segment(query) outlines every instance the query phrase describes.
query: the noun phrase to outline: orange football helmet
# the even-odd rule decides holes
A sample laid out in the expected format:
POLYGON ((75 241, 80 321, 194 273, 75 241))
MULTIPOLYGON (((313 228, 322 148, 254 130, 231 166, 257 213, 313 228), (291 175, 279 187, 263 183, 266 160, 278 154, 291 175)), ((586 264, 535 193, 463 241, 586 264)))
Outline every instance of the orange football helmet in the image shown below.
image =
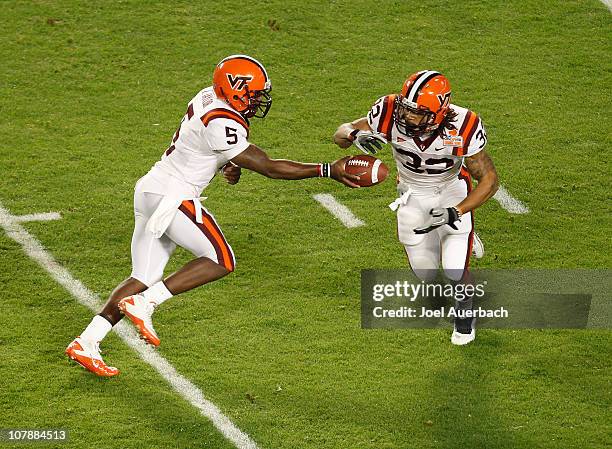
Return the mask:
POLYGON ((438 129, 449 111, 451 92, 450 84, 447 78, 438 72, 425 70, 412 74, 404 83, 401 94, 397 96, 394 114, 394 119, 399 131, 408 136, 431 133, 438 129), (406 116, 411 116, 412 120, 408 121, 406 116))
POLYGON ((222 60, 216 67, 213 73, 213 87, 216 95, 245 117, 264 117, 268 112, 272 103, 272 99, 270 95, 271 84, 266 71, 262 64, 254 58, 244 55, 232 55, 222 60))

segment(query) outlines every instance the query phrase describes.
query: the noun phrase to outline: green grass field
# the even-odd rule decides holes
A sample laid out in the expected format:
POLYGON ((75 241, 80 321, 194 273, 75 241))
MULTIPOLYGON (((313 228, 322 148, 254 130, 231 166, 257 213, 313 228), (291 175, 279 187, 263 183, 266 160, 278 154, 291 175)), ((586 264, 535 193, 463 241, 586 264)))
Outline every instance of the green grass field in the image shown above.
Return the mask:
MULTIPOLYGON (((479 112, 488 129, 489 147, 504 187, 532 210, 528 215, 511 215, 492 200, 476 212, 476 227, 488 251, 474 266, 488 268, 610 268, 610 102, 612 94, 612 14, 597 0, 435 1, 375 1, 133 2, 40 1, 1 1, 0 136, 0 203, 14 214, 60 211, 62 220, 24 224, 63 266, 103 299, 129 274, 133 186, 167 147, 188 102, 197 91, 210 84, 214 65, 227 54, 247 53, 263 61, 272 79, 274 104, 266 120, 253 122, 250 139, 276 157, 314 162, 341 158, 345 153, 330 142, 337 125, 364 115, 379 96, 399 90, 407 74, 427 67, 446 73, 453 86, 453 102, 479 112)), ((404 252, 395 235, 395 218, 385 206, 396 197, 393 182, 355 191, 326 180, 275 181, 247 172, 235 187, 216 180, 206 191, 208 208, 215 214, 238 258, 235 274, 166 302, 155 315, 155 326, 163 342, 158 351, 264 449, 547 448, 610 448, 611 335, 609 330, 481 330, 475 344, 460 348, 450 346, 448 330, 361 330, 359 312, 360 269, 405 267, 404 252), (348 230, 311 198, 315 193, 331 193, 368 225, 348 230)), ((71 438, 62 448, 233 448, 232 444, 113 333, 104 341, 105 359, 123 371, 117 379, 99 379, 67 361, 62 351, 93 316, 0 230, 0 428, 66 428, 71 438)), ((180 250, 167 268, 171 272, 190 258, 180 250)), ((379 156, 393 166, 388 150, 379 156)))

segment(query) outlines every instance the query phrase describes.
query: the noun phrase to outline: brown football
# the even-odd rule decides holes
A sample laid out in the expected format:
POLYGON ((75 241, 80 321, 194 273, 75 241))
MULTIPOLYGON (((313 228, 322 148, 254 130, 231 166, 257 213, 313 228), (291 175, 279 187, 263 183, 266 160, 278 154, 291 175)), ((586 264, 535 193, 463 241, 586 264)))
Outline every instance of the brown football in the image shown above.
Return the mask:
POLYGON ((389 171, 385 163, 375 157, 368 155, 357 155, 352 157, 345 162, 345 171, 351 174, 360 176, 360 180, 358 184, 363 187, 373 186, 382 182, 387 178, 389 171))

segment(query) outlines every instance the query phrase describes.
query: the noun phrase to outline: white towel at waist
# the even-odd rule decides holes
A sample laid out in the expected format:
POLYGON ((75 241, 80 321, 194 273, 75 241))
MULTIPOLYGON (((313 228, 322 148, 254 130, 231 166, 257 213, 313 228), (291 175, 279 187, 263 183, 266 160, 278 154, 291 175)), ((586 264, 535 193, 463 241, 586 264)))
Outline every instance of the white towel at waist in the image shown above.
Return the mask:
POLYGON ((393 211, 397 211, 398 208, 403 205, 406 205, 411 194, 412 194, 412 190, 410 186, 405 186, 407 187, 402 186, 402 188, 397 190, 401 192, 403 189, 403 193, 395 200, 391 203, 389 204, 389 208, 393 211))

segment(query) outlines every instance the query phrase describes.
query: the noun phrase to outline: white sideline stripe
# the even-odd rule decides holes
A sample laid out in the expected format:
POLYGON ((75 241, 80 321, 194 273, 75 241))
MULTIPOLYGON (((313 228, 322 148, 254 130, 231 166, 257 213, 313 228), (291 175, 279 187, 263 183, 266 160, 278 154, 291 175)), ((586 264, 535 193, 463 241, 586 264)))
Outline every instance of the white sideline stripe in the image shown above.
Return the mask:
POLYGON ((365 225, 365 223, 354 215, 346 206, 340 203, 330 194, 316 194, 312 197, 318 202, 334 216, 338 219, 348 228, 353 228, 365 225))
POLYGON ((49 221, 62 219, 60 213, 56 212, 50 212, 48 213, 29 214, 18 216, 13 216, 14 220, 21 223, 23 222, 40 221, 49 221))
POLYGON ((493 198, 498 201, 502 208, 513 214, 525 214, 529 212, 529 208, 512 196, 504 187, 500 185, 498 190, 493 198))
POLYGON ((610 11, 612 12, 612 0, 601 0, 603 4, 607 6, 610 11))
MULTIPOLYGON (((134 328, 121 321, 114 329, 123 341, 130 347, 139 354, 141 358, 151 366, 185 399, 200 411, 202 415, 209 419, 219 431, 239 449, 258 449, 256 443, 245 433, 235 426, 229 418, 223 414, 215 404, 205 398, 201 390, 185 377, 178 373, 174 367, 163 357, 140 341, 134 328)), ((14 216, 0 204, 0 225, 5 231, 7 235, 23 247, 26 254, 34 260, 82 304, 86 306, 95 313, 101 307, 97 296, 80 281, 72 276, 68 270, 59 264, 37 239, 27 232, 14 216)))

